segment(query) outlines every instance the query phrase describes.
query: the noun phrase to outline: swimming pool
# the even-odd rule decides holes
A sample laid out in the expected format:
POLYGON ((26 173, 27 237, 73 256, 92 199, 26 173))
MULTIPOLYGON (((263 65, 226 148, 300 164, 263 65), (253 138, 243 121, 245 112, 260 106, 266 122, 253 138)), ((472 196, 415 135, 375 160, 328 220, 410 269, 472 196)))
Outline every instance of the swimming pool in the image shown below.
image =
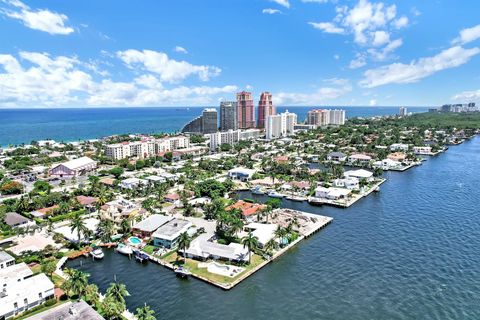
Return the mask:
POLYGON ((128 241, 130 244, 135 246, 140 244, 142 242, 140 238, 132 236, 128 238, 128 241))

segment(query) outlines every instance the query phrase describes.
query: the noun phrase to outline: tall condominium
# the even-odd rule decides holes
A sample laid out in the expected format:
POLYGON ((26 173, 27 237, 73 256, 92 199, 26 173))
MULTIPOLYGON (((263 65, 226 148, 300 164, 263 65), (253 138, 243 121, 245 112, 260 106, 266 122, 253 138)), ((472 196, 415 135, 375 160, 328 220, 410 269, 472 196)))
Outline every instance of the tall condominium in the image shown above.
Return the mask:
POLYGON ((399 110, 399 115, 402 116, 407 116, 407 108, 405 107, 400 107, 399 110))
POLYGON ((237 114, 238 128, 243 129, 254 128, 255 126, 254 108, 254 104, 251 92, 242 91, 242 92, 237 93, 237 114))
POLYGON ((216 132, 218 128, 218 119, 217 110, 213 108, 207 108, 203 110, 202 115, 195 118, 185 125, 182 130, 182 133, 205 134, 216 132))
POLYGON ((228 101, 222 101, 220 105, 220 130, 222 131, 235 130, 238 128, 237 115, 237 107, 236 102, 228 101))
POLYGON ((258 106, 258 128, 264 128, 265 126, 265 122, 266 118, 270 115, 275 115, 276 113, 275 107, 273 104, 272 98, 272 94, 268 92, 263 92, 260 97, 259 103, 258 106))
POLYGON ((312 125, 318 126, 337 125, 343 125, 345 122, 345 110, 333 110, 319 109, 315 109, 309 111, 307 115, 307 124, 312 125))
POLYGON ((265 125, 266 133, 266 137, 268 140, 282 137, 290 135, 294 133, 294 127, 297 122, 297 116, 295 113, 291 113, 287 111, 281 114, 271 115, 266 118, 266 127, 265 125))
POLYGON ((112 144, 106 145, 104 148, 105 155, 109 158, 116 160, 127 158, 146 158, 154 156, 159 153, 169 151, 186 148, 190 147, 190 141, 189 137, 183 136, 173 136, 157 139, 146 139, 139 141, 134 141, 112 144))

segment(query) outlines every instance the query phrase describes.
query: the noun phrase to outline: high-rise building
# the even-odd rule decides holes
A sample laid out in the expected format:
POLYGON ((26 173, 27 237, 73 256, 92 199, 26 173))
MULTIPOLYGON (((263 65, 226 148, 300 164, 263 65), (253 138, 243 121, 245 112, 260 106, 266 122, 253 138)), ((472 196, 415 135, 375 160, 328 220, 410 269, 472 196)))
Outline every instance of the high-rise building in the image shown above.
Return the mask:
POLYGON ((213 108, 207 108, 203 110, 202 115, 192 120, 183 127, 182 132, 183 133, 206 134, 216 132, 218 129, 218 119, 217 110, 213 108))
POLYGON ((345 122, 345 110, 337 110, 315 109, 309 111, 307 115, 307 124, 312 125, 320 127, 330 125, 343 125, 345 122))
POLYGON ((236 143, 240 140, 240 130, 227 130, 229 131, 224 131, 220 132, 212 133, 209 135, 210 139, 210 150, 214 151, 218 149, 222 144, 234 145, 236 143))
POLYGON ((402 116, 407 116, 407 108, 405 107, 400 107, 399 110, 399 115, 402 116))
POLYGON ((235 130, 238 128, 237 115, 237 109, 236 102, 228 101, 222 101, 220 105, 220 130, 222 131, 235 130))
POLYGON ((213 133, 218 131, 218 114, 216 109, 214 108, 207 108, 203 110, 202 115, 202 133, 205 134, 213 133))
POLYGON ((268 92, 263 92, 260 97, 260 98, 258 106, 258 128, 264 128, 265 126, 265 122, 266 118, 270 115, 275 115, 276 113, 275 107, 273 104, 272 98, 272 94, 268 92))
POLYGON ((279 114, 271 115, 266 118, 266 123, 265 127, 266 131, 266 139, 273 139, 290 135, 294 133, 294 127, 297 122, 297 115, 293 113, 288 112, 288 109, 286 112, 279 114))
POLYGON ((253 100, 251 92, 242 91, 242 92, 237 93, 237 114, 238 128, 242 129, 255 128, 254 105, 253 100))

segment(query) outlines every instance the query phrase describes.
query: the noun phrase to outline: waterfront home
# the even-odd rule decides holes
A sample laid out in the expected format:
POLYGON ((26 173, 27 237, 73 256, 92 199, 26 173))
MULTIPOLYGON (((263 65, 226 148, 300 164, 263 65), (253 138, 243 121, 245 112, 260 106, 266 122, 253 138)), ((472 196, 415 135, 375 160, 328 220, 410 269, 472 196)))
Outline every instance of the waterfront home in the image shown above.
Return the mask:
POLYGON ((69 225, 64 226, 54 229, 54 232, 63 236, 67 240, 73 243, 84 242, 88 242, 91 236, 96 234, 98 223, 99 225, 99 220, 95 218, 89 218, 83 220, 84 225, 88 230, 88 234, 80 233, 80 238, 79 238, 77 230, 72 230, 71 226, 69 225))
POLYGON ((369 164, 372 159, 371 156, 364 154, 353 154, 348 157, 348 162, 351 164, 359 165, 361 166, 365 166, 369 164))
POLYGON ((338 162, 342 162, 346 161, 347 157, 344 153, 340 152, 331 152, 327 154, 326 159, 327 161, 338 162))
MULTIPOLYGON (((227 245, 216 243, 211 240, 212 235, 206 234, 202 234, 192 241, 189 247, 185 252, 187 257, 203 261, 210 259, 228 261, 240 263, 246 263, 249 259, 249 255, 248 248, 241 244, 232 242, 227 245)), ((183 250, 179 252, 183 255, 183 250)))
POLYGON ((228 171, 228 175, 230 178, 242 181, 246 181, 250 180, 256 171, 257 170, 244 168, 240 167, 237 167, 239 168, 235 168, 228 171))
POLYGON ((0 251, 0 269, 3 269, 10 266, 15 264, 15 260, 11 255, 4 251, 0 251))
POLYGON ((373 179, 373 173, 370 171, 368 171, 363 169, 359 169, 357 170, 350 170, 345 172, 344 175, 346 177, 354 177, 360 179, 365 179, 368 181, 372 181, 373 179))
POLYGON ((12 228, 24 228, 31 227, 36 225, 34 221, 23 216, 15 212, 8 212, 10 213, 6 213, 4 219, 4 223, 12 228))
POLYGON ((120 183, 120 187, 124 189, 127 189, 132 190, 137 188, 148 184, 148 181, 146 180, 133 177, 132 178, 128 178, 121 181, 120 183))
POLYGON ((431 155, 432 153, 432 148, 429 146, 414 146, 413 149, 413 153, 419 155, 431 155))
POLYGON ((190 221, 178 219, 173 219, 163 225, 156 230, 152 235, 154 241, 154 245, 163 247, 169 249, 173 249, 177 247, 178 241, 180 235, 188 230, 192 225, 190 221))
POLYGON ((268 242, 276 237, 275 232, 278 228, 278 224, 270 224, 254 223, 250 223, 244 226, 245 233, 244 235, 248 234, 248 232, 251 232, 253 236, 258 238, 258 243, 260 248, 263 248, 268 242))
POLYGON ((139 215, 143 215, 144 211, 141 206, 132 201, 121 198, 108 202, 101 207, 104 218, 105 217, 115 221, 120 221, 125 218, 132 217, 139 215))
POLYGON ((409 146, 408 144, 396 143, 391 145, 390 146, 390 150, 393 151, 398 151, 407 152, 409 148, 409 146))
POLYGON ((401 162, 405 161, 406 157, 407 157, 405 153, 401 152, 393 152, 386 157, 394 161, 401 162))
POLYGON ((238 200, 237 202, 233 204, 226 207, 225 209, 226 211, 230 211, 235 209, 240 210, 243 216, 246 217, 256 214, 257 214, 268 207, 267 206, 263 204, 247 202, 242 200, 238 200))
POLYGON ((42 273, 28 278, 4 289, 0 295, 0 319, 9 319, 27 310, 35 307, 54 297, 54 285, 46 275, 42 273))
POLYGON ((143 238, 150 238, 154 232, 160 227, 173 219, 174 218, 170 216, 166 216, 158 214, 152 214, 152 215, 141 221, 132 226, 132 232, 135 236, 143 238))
POLYGON ((401 169, 403 167, 401 163, 397 161, 393 160, 389 159, 391 158, 387 158, 379 161, 377 161, 372 165, 375 167, 380 168, 383 170, 401 169))
POLYGON ((306 181, 290 181, 292 182, 288 182, 288 184, 295 188, 302 190, 309 190, 311 186, 310 182, 306 181))
POLYGON ((360 188, 359 185, 359 179, 355 177, 348 177, 344 178, 334 179, 332 183, 334 187, 346 188, 347 189, 353 190, 357 190, 360 188))
POLYGON ((317 187, 315 190, 315 197, 320 198, 322 198, 332 200, 336 200, 343 199, 347 197, 351 194, 352 191, 348 189, 332 187, 328 188, 322 187, 317 187))
POLYGON ((53 240, 52 236, 44 232, 40 233, 36 232, 38 233, 32 234, 34 235, 27 234, 21 237, 17 237, 14 241, 15 245, 9 248, 9 251, 16 255, 21 255, 26 252, 38 252, 44 250, 47 246, 51 246, 57 248, 61 247, 63 245, 57 243, 53 240))
POLYGON ((52 214, 59 206, 58 205, 54 205, 54 206, 38 209, 31 212, 29 213, 34 217, 39 218, 43 218, 48 215, 52 214))
POLYGON ((96 169, 97 163, 93 160, 87 157, 81 157, 52 167, 49 171, 49 175, 52 176, 62 178, 71 178, 83 175, 96 169))
POLYGON ((27 318, 26 320, 49 320, 53 319, 58 320, 106 320, 99 313, 83 300, 77 301, 69 301, 51 309, 39 313, 27 318))

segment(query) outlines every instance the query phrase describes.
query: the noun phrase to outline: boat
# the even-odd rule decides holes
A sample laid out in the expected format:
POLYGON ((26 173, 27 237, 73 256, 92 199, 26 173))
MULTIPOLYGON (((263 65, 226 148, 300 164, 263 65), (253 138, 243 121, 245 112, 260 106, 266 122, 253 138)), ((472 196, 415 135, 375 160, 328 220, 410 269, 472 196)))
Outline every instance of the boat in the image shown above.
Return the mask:
POLYGON ((315 197, 309 197, 308 199, 308 203, 312 205, 322 205, 324 203, 324 199, 315 197))
POLYGON ((252 194, 260 195, 264 195, 266 193, 262 190, 261 186, 256 186, 250 190, 252 194))
POLYGON ((91 256, 95 259, 102 259, 104 258, 104 254, 101 248, 97 247, 95 247, 90 253, 91 256))
POLYGON ((298 196, 292 195, 289 196, 286 196, 286 199, 292 201, 302 202, 308 199, 305 197, 298 196))
POLYGON ((183 278, 187 278, 191 273, 188 269, 183 267, 184 266, 178 266, 174 271, 177 276, 183 278))
POLYGON ((374 190, 374 192, 379 192, 380 191, 380 187, 378 185, 374 190))
POLYGON ((270 197, 275 198, 283 198, 284 196, 283 194, 276 192, 278 191, 272 190, 270 191, 266 194, 270 197))
POLYGON ((149 260, 149 256, 145 253, 139 250, 133 250, 133 253, 136 261, 143 263, 144 261, 148 261, 149 260))
POLYGON ((122 254, 129 255, 133 254, 133 251, 131 247, 122 243, 117 246, 116 251, 122 254))

